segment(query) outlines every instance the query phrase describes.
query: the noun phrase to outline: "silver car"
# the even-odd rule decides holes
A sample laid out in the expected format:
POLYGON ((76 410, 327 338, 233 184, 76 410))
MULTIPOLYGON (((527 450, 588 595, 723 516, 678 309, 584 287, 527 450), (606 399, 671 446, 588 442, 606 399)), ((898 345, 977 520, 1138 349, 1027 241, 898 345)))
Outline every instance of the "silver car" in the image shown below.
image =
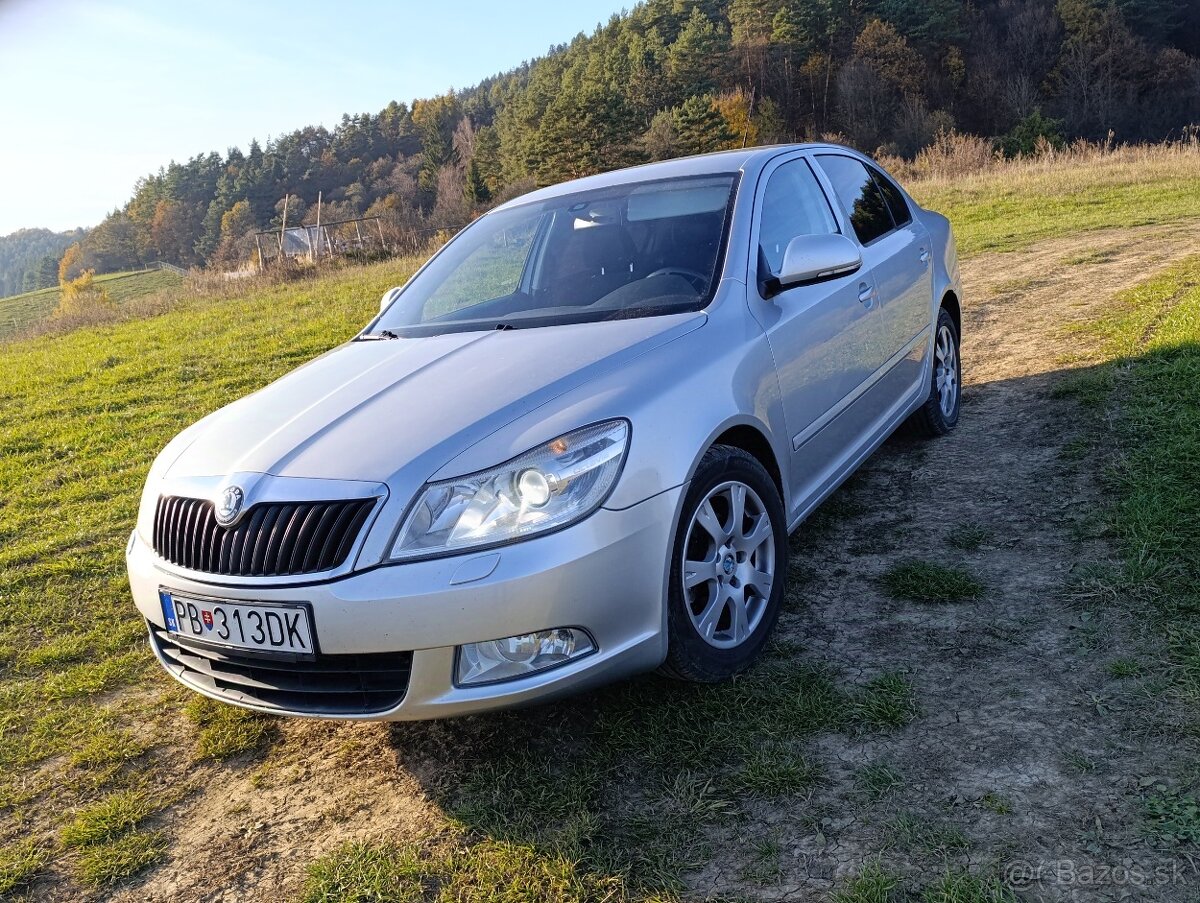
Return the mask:
POLYGON ((276 714, 360 719, 418 719, 458 715, 537 701, 654 668, 694 681, 720 681, 752 665, 778 616, 787 571, 788 535, 904 421, 933 437, 953 429, 959 417, 961 286, 950 223, 918 205, 871 160, 838 145, 804 145, 751 149, 653 164, 539 190, 495 209, 461 232, 403 286, 386 294, 379 316, 356 338, 185 430, 159 455, 149 474, 127 556, 132 593, 161 664, 185 685, 217 699, 276 714))

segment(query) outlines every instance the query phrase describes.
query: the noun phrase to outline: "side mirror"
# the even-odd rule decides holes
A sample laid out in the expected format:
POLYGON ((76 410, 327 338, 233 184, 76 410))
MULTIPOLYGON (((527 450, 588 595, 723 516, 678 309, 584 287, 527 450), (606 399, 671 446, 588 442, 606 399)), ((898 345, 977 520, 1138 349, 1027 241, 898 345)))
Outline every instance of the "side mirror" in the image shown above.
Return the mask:
POLYGON ((766 287, 770 296, 791 288, 824 281, 853 273, 862 267, 863 262, 858 246, 846 236, 839 234, 797 236, 791 240, 786 248, 780 273, 767 281, 766 287))
POLYGON ((396 287, 385 292, 381 299, 380 308, 380 313, 383 313, 391 304, 400 293, 403 287, 396 287))

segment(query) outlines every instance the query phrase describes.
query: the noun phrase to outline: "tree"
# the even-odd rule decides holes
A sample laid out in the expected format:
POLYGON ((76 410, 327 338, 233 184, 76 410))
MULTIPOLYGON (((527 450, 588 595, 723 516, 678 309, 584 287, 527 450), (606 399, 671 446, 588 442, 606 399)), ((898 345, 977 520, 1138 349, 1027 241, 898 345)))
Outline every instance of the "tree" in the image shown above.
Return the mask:
MULTIPOLYGON (((273 228, 283 228, 285 221, 288 227, 300 226, 304 220, 307 207, 302 198, 295 194, 289 193, 278 200, 274 207, 275 214, 270 223, 273 228)), ((247 201, 247 213, 249 213, 249 206, 247 201)), ((221 222, 224 226, 224 215, 221 222)), ((349 191, 349 185, 346 190, 349 191)))
POLYGON ((450 93, 429 100, 414 102, 412 120, 420 140, 422 161, 418 182, 422 205, 431 206, 436 197, 440 171, 445 165, 456 162, 454 151, 454 133, 461 117, 461 109, 456 96, 450 93))
POLYGON ((185 267, 192 257, 194 240, 190 236, 184 210, 180 202, 163 199, 156 203, 150 227, 150 241, 155 257, 185 267))
POLYGON ((649 127, 640 140, 640 145, 647 158, 652 161, 669 159, 680 155, 676 116, 674 110, 661 110, 653 118, 649 127))
POLYGON ((920 100, 924 80, 924 65, 919 55, 890 24, 874 19, 866 25, 855 41, 853 57, 839 75, 838 87, 843 116, 853 140, 861 147, 873 150, 884 141, 893 124, 897 122, 905 100, 920 100))
POLYGON ((94 284, 94 270, 88 269, 73 278, 65 280, 62 284, 60 300, 52 316, 56 319, 85 316, 97 308, 105 308, 113 306, 111 300, 105 289, 94 284))
POLYGON ((678 147, 682 154, 696 154, 705 153, 729 147, 736 137, 730 130, 726 121, 714 104, 713 98, 708 95, 690 97, 679 107, 676 116, 678 135, 678 147))
POLYGON ((475 160, 471 160, 466 169, 464 184, 464 197, 472 207, 486 203, 490 198, 490 193, 483 178, 478 164, 475 160))
POLYGON ((766 86, 767 65, 772 34, 773 19, 779 10, 781 0, 731 0, 728 13, 731 26, 731 45, 743 67, 743 71, 752 89, 761 93, 766 86))
MULTIPOLYGON (((246 262, 250 257, 253 250, 253 238, 257 228, 249 202, 244 199, 238 201, 222 214, 220 221, 219 243, 213 258, 214 262, 223 266, 236 267, 246 262)), ((300 225, 300 219, 295 224, 300 225)))
POLYGON ((1144 43, 1130 33, 1115 5, 1102 6, 1095 0, 1059 0, 1058 8, 1068 34, 1055 73, 1064 121, 1070 132, 1094 138, 1101 138, 1110 131, 1123 132, 1127 123, 1134 123, 1139 115, 1138 86, 1148 79, 1150 63, 1144 43))
POLYGON ((713 106, 721 114, 731 138, 725 147, 756 146, 759 142, 758 124, 753 116, 754 97, 740 86, 733 91, 723 94, 713 100, 713 106))
POLYGON ((1105 138, 1111 128, 1124 141, 1157 140, 1200 116, 1200 3, 1194 0, 646 0, 587 34, 474 86, 411 103, 390 102, 378 112, 347 114, 332 128, 310 125, 263 142, 171 162, 139 180, 128 200, 88 234, 27 230, 0 238, 0 295, 57 280, 57 262, 68 245, 80 241, 82 256, 71 271, 120 269, 159 259, 188 266, 245 257, 244 235, 281 219, 280 198, 293 196, 288 222, 313 221, 319 195, 325 222, 378 211, 396 233, 427 228, 430 217, 449 223, 532 187, 636 162, 749 143, 839 134, 868 151, 914 154, 945 128, 984 136, 1011 151, 1041 139, 1105 138), (230 233, 224 218, 237 206, 237 229, 230 233), (48 281, 38 261, 52 254, 48 281))
POLYGON ((964 36, 962 21, 965 4, 958 0, 876 0, 867 4, 869 12, 892 25, 897 31, 919 47, 930 49, 960 42, 964 36))
POLYGON ((79 242, 75 242, 67 248, 59 262, 57 275, 59 284, 64 285, 81 275, 83 271, 83 252, 79 242))
POLYGON ((677 97, 686 97, 693 92, 707 93, 716 87, 716 76, 722 57, 728 52, 729 42, 727 33, 703 13, 698 6, 693 8, 676 41, 669 47, 667 55, 667 69, 673 93, 677 97))
POLYGON ((1032 113, 1015 126, 1011 131, 997 142, 997 146, 1008 158, 1020 155, 1032 155, 1042 142, 1054 148, 1060 148, 1065 144, 1062 131, 1062 122, 1043 116, 1041 109, 1035 109, 1032 113))
POLYGON ((36 283, 35 288, 39 289, 52 287, 56 284, 58 272, 58 259, 53 255, 46 255, 39 260, 36 270, 36 283))
POLYGON ((503 178, 499 137, 494 126, 484 126, 477 130, 475 138, 475 154, 471 161, 475 164, 489 199, 494 196, 503 188, 503 178))

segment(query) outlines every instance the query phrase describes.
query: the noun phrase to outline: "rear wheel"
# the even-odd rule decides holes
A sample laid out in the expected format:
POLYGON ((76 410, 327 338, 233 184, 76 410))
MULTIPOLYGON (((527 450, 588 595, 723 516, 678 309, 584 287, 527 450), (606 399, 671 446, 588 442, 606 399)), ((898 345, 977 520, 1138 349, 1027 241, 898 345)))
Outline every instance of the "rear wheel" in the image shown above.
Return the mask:
POLYGON ((943 307, 939 312, 934 345, 934 357, 929 395, 923 405, 911 418, 911 426, 920 435, 931 438, 946 435, 956 427, 959 419, 961 398, 961 360, 959 351, 960 341, 958 332, 951 314, 943 307))
POLYGON ((669 646, 664 672, 678 678, 701 682, 722 681, 747 668, 760 654, 778 617, 788 556, 786 521, 779 492, 769 474, 753 456, 737 448, 717 446, 705 454, 689 487, 672 550, 672 565, 667 599, 669 646))

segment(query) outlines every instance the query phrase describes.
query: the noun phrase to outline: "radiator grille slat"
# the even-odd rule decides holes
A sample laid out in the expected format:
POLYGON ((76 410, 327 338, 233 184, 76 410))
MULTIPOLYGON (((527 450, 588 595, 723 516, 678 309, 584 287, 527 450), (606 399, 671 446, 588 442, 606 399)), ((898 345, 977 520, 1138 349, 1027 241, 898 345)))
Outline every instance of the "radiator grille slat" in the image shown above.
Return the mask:
POLYGON ((175 565, 200 572, 231 576, 283 576, 324 572, 339 567, 346 561, 376 502, 372 499, 308 502, 264 503, 253 506, 237 524, 227 528, 217 524, 212 503, 207 500, 165 496, 158 500, 152 532, 156 554, 175 565))

